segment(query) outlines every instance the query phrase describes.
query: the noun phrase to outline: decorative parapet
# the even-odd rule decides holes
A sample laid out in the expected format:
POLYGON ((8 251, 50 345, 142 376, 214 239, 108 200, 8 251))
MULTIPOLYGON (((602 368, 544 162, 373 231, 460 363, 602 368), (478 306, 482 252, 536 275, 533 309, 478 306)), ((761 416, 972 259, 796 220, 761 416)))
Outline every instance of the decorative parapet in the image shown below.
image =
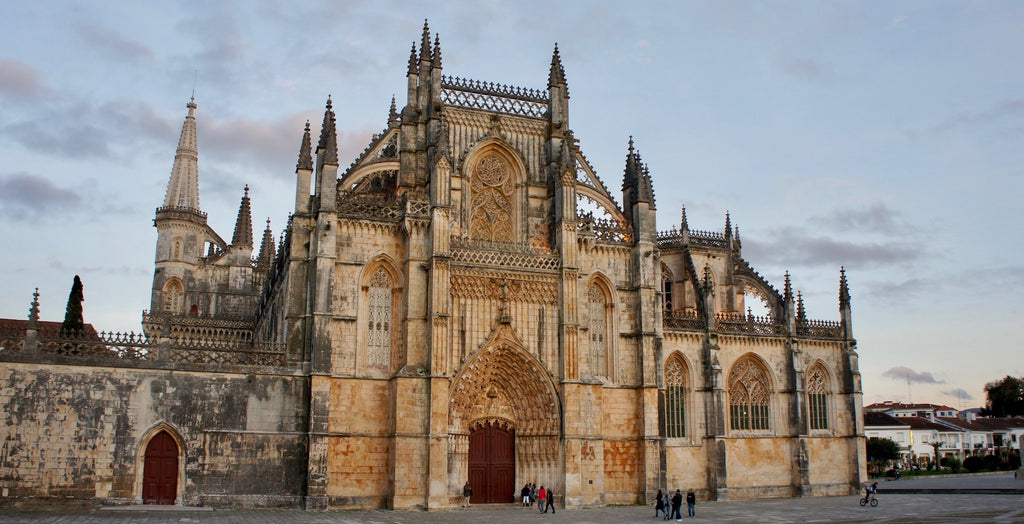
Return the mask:
POLYGON ((762 317, 751 315, 745 315, 741 313, 715 313, 715 319, 716 331, 723 333, 763 335, 785 335, 785 329, 784 325, 773 317, 769 316, 762 317))
POLYGON ((470 109, 476 109, 532 118, 542 118, 546 115, 549 103, 547 95, 544 91, 447 76, 442 76, 441 87, 441 101, 446 105, 470 109))
POLYGON ((706 319, 694 309, 688 309, 686 310, 667 310, 663 311, 663 330, 702 331, 706 328, 706 319))
POLYGON ((389 199, 383 198, 379 195, 374 195, 370 198, 365 198, 345 192, 339 191, 337 203, 337 213, 343 217, 367 220, 390 222, 399 222, 405 214, 405 201, 401 199, 389 199))
POLYGON ((609 218, 595 218, 590 212, 585 215, 581 216, 577 222, 577 231, 580 236, 588 236, 600 241, 611 243, 628 244, 632 243, 633 231, 629 224, 625 222, 609 218))
POLYGON ((549 269, 553 270, 559 268, 559 258, 551 252, 549 247, 532 242, 509 242, 464 238, 452 235, 450 240, 452 252, 451 258, 453 262, 472 264, 479 264, 497 266, 506 266, 530 269, 549 269))
POLYGON ((129 332, 74 333, 70 334, 47 331, 39 333, 37 352, 31 353, 24 350, 25 333, 21 330, 8 330, 0 333, 0 360, 27 361, 39 360, 78 365, 134 365, 140 367, 191 369, 202 368, 222 369, 226 366, 240 367, 286 366, 285 345, 266 343, 261 344, 243 343, 209 339, 151 336, 129 332))
POLYGON ((810 338, 839 339, 844 337, 841 323, 837 321, 815 320, 797 320, 797 335, 810 338))
POLYGON ((175 219, 193 221, 198 219, 201 223, 205 224, 207 220, 207 213, 189 207, 179 206, 163 206, 156 209, 156 219, 175 219))
POLYGON ((728 249, 729 245, 728 241, 723 233, 711 232, 695 230, 689 230, 689 241, 691 245, 728 249))

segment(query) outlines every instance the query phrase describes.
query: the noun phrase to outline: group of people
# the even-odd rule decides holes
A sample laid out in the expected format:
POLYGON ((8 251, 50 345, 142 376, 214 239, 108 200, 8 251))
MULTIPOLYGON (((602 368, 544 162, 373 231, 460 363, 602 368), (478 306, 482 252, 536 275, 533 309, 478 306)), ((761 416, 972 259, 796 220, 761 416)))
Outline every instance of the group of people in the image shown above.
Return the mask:
MULTIPOLYGON (((668 520, 674 518, 678 521, 682 521, 681 508, 684 497, 681 490, 677 489, 674 494, 670 496, 659 489, 655 498, 655 518, 659 518, 659 514, 663 514, 663 519, 668 520)), ((696 498, 693 489, 689 489, 685 497, 688 509, 688 517, 695 517, 695 506, 696 498)))
POLYGON ((526 483, 520 491, 523 507, 530 507, 537 501, 540 513, 546 513, 549 508, 553 514, 556 512, 554 503, 555 493, 553 488, 546 488, 542 485, 538 490, 536 483, 526 483))

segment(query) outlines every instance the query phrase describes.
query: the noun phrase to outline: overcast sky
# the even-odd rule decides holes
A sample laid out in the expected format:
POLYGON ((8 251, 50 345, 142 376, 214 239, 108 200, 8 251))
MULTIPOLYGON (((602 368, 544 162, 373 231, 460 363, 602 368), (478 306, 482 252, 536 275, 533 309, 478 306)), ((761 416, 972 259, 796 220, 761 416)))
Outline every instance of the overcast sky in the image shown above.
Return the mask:
POLYGON ((1019 333, 1024 275, 1021 217, 1024 155, 1024 3, 987 1, 783 2, 678 1, 660 2, 485 1, 477 2, 286 2, 0 2, 0 317, 25 318, 34 287, 40 288, 43 320, 61 321, 74 274, 85 284, 85 320, 104 330, 137 330, 149 300, 155 244, 154 209, 162 204, 187 103, 196 85, 201 204, 215 230, 229 239, 244 185, 250 184, 254 224, 259 232, 268 217, 277 236, 294 202, 294 168, 305 120, 317 128, 328 94, 335 100, 343 169, 385 125, 392 94, 404 105, 406 63, 412 42, 419 39, 424 17, 441 37, 445 74, 544 90, 553 46, 559 44, 571 95, 570 123, 587 158, 618 200, 628 136, 633 136, 653 176, 660 231, 678 227, 683 204, 692 229, 721 231, 727 210, 740 230, 744 257, 780 290, 787 269, 812 318, 838 321, 838 268, 847 267, 866 401, 909 400, 972 408, 984 402, 983 384, 1009 374, 1024 375, 1019 333))

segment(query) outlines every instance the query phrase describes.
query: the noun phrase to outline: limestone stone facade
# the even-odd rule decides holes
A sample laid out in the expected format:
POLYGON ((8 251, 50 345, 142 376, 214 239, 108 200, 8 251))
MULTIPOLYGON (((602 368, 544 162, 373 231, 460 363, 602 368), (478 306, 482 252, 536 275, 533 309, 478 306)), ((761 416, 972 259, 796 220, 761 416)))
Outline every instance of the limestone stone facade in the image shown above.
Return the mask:
MULTIPOLYGON (((14 406, 56 417, 43 405, 29 405, 17 393, 31 386, 45 397, 64 394, 39 376, 47 373, 94 388, 95 408, 83 397, 75 408, 96 418, 96 426, 63 420, 59 425, 70 456, 80 453, 85 433, 100 443, 86 449, 94 483, 75 484, 76 496, 117 501, 143 500, 143 451, 156 432, 166 429, 180 445, 179 503, 304 506, 308 508, 457 508, 465 481, 473 483, 475 502, 509 502, 527 481, 554 487, 560 506, 580 507, 647 502, 658 489, 694 488, 702 498, 717 499, 851 494, 866 476, 861 391, 845 272, 839 278, 839 322, 809 320, 787 277, 779 292, 744 260, 739 232, 727 217, 722 232, 693 231, 682 211, 679 227, 657 231, 653 176, 630 140, 619 201, 598 177, 570 129, 567 78, 556 46, 545 91, 444 76, 439 41, 425 28, 408 61, 406 105, 400 112, 393 102, 386 127, 345 171, 339 171, 335 116, 329 99, 317 144, 307 123, 297 162, 295 208, 277 248, 268 226, 258 257, 254 258, 247 189, 230 244, 211 230, 199 206, 195 104, 190 103, 165 201, 155 216, 158 235, 152 304, 144 315, 145 341, 110 348, 109 337, 78 352, 38 334, 8 338, 0 357, 15 363, 0 378, 8 420, 14 406), (754 298, 766 304, 768 317, 754 317, 746 308, 754 298), (262 472, 274 479, 263 483, 232 477, 262 472)), ((5 451, 0 483, 23 496, 47 496, 20 472, 50 463, 50 457, 5 451)), ((40 441, 36 433, 8 425, 5 443, 40 441)), ((73 472, 68 465, 42 484, 57 486, 73 472)))

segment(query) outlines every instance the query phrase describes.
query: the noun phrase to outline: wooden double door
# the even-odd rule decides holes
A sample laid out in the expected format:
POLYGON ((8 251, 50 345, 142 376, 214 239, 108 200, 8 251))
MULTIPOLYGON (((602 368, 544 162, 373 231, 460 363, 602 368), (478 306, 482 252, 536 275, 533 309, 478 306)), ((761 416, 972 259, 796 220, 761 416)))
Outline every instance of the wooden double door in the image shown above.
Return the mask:
POLYGON ((165 431, 161 431, 150 440, 145 452, 143 478, 143 504, 162 504, 167 505, 174 504, 177 494, 179 448, 173 437, 165 431))
POLYGON ((469 441, 469 481, 473 491, 470 503, 506 503, 513 502, 516 496, 515 477, 515 437, 514 430, 497 424, 486 423, 471 431, 469 441))

